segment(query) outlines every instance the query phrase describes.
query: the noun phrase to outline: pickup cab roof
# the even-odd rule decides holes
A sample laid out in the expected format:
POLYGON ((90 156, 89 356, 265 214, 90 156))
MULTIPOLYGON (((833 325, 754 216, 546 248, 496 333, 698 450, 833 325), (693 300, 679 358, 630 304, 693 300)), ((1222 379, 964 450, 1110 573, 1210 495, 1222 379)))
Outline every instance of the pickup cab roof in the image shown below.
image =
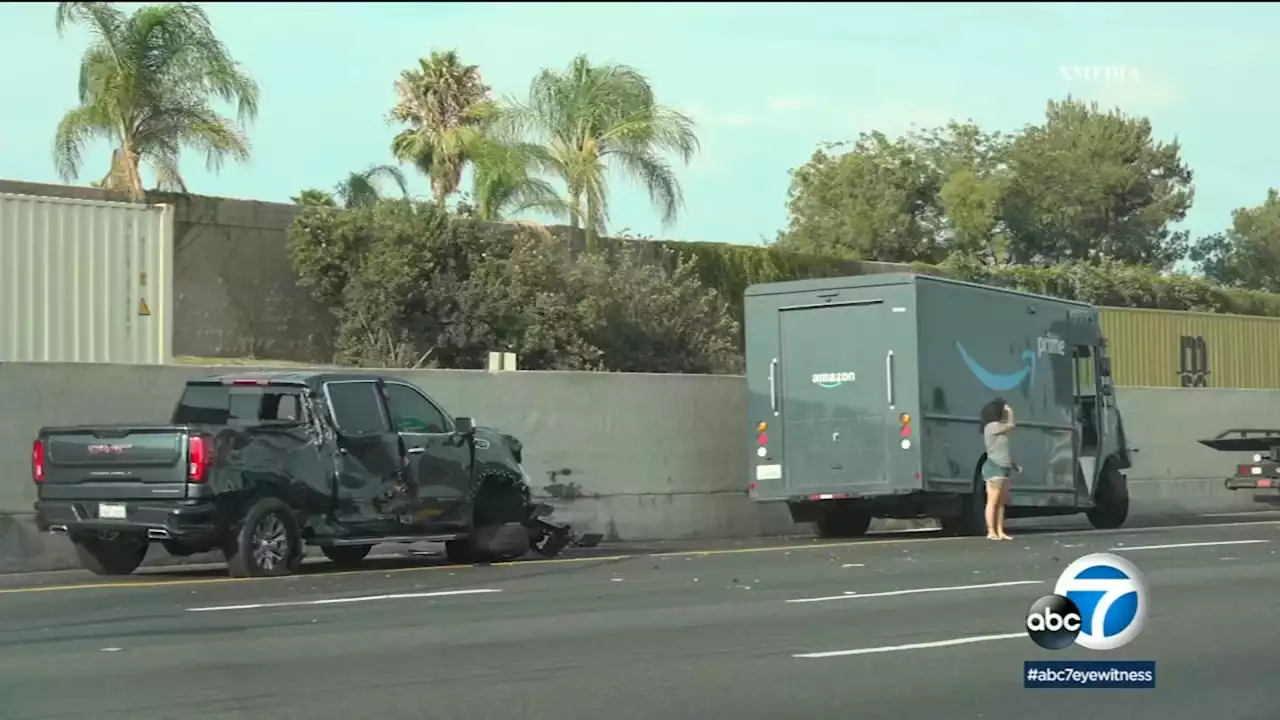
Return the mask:
POLYGON ((317 391, 324 382, 340 381, 381 380, 391 381, 395 379, 390 376, 377 373, 359 373, 298 370, 282 370, 235 373, 207 376, 191 380, 187 384, 217 384, 232 385, 236 384, 305 386, 317 391))

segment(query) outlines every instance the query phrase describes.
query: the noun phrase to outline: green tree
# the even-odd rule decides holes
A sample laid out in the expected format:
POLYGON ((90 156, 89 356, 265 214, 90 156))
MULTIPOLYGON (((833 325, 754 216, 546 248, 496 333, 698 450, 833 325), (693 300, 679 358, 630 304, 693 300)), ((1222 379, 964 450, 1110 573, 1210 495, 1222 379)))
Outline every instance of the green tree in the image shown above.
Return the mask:
POLYGON ((154 169, 159 189, 186 192, 187 187, 179 168, 181 150, 191 148, 204 152, 209 169, 216 172, 228 155, 243 163, 250 157, 250 145, 242 127, 257 115, 260 91, 252 79, 244 73, 215 34, 204 11, 196 4, 187 3, 146 6, 127 16, 106 2, 61 2, 56 9, 56 26, 60 34, 70 22, 85 26, 95 38, 82 57, 79 81, 79 106, 65 114, 56 131, 54 159, 60 175, 69 183, 79 175, 86 146, 95 139, 106 139, 114 145, 109 171, 100 183, 103 188, 126 191, 136 201, 145 196, 139 166, 144 161, 154 169), (214 100, 237 104, 238 124, 214 110, 214 100))
POLYGON ((549 171, 550 163, 545 149, 538 146, 520 143, 507 144, 487 137, 485 142, 478 144, 473 153, 473 187, 471 200, 475 217, 488 221, 503 221, 526 211, 538 211, 556 218, 566 217, 568 212, 566 203, 553 186, 537 173, 549 171))
POLYGON ((1183 219, 1193 200, 1192 173, 1180 159, 1180 144, 1156 142, 1149 119, 1128 117, 1117 111, 1101 113, 1097 105, 1069 99, 1062 102, 1048 102, 1044 124, 1026 127, 1014 141, 1007 158, 1012 180, 1005 194, 1002 215, 1012 237, 1012 253, 1017 263, 1052 264, 1074 260, 1090 262, 1110 260, 1165 269, 1187 254, 1187 233, 1170 231, 1169 226, 1183 219))
POLYGON ((303 190, 300 194, 291 198, 294 203, 313 206, 350 208, 373 205, 384 198, 381 185, 382 180, 390 180, 398 188, 402 197, 409 197, 406 180, 401 170, 393 165, 374 165, 364 170, 352 172, 331 191, 312 189, 303 190))
POLYGON ((607 171, 612 168, 642 183, 662 215, 664 226, 675 222, 683 205, 681 187, 665 154, 673 153, 686 164, 699 149, 692 119, 658 103, 647 79, 634 68, 618 64, 594 66, 580 54, 561 72, 545 69, 533 79, 526 101, 509 103, 498 116, 500 138, 521 140, 544 148, 543 163, 565 187, 564 203, 569 223, 573 228, 585 228, 588 248, 597 249, 598 236, 606 231, 608 216, 607 171))
POLYGON ((1000 163, 1005 143, 999 135, 988 135, 971 123, 951 123, 945 127, 913 132, 893 140, 880 132, 864 133, 854 144, 832 143, 820 148, 807 163, 793 170, 788 203, 790 226, 779 235, 778 247, 797 252, 885 262, 940 262, 952 253, 989 254, 998 241, 1000 200, 1007 181, 1000 163))
POLYGON ((443 203, 458 190, 466 164, 485 142, 487 121, 492 115, 493 104, 489 101, 489 88, 484 83, 478 66, 463 64, 455 50, 444 52, 433 52, 429 58, 420 59, 417 68, 403 71, 395 85, 398 100, 391 112, 391 120, 409 125, 394 137, 391 150, 394 157, 402 162, 410 163, 430 178, 433 196, 437 203, 443 203))
POLYGON ((1280 292, 1280 193, 1275 189, 1269 189, 1265 200, 1260 206, 1240 208, 1232 212, 1232 226, 1225 232, 1201 239, 1190 252, 1190 259, 1197 263, 1207 279, 1226 286, 1270 292, 1280 292))
POLYGON ((740 367, 736 344, 738 328, 721 296, 701 284, 692 265, 644 262, 637 248, 577 256, 546 231, 500 230, 486 223, 448 213, 439 204, 394 201, 344 210, 305 208, 291 227, 289 246, 300 282, 338 317, 338 361, 359 365, 403 367, 482 368, 490 350, 516 351, 524 368, 667 372, 734 372, 740 367))

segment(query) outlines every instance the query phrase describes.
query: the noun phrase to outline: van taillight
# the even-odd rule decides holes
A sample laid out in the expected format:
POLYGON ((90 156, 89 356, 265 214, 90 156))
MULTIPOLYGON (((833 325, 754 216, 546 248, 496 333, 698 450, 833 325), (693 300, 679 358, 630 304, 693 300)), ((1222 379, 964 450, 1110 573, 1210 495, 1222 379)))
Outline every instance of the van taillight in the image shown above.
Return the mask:
POLYGON ((32 475, 34 483, 41 483, 44 481, 45 469, 45 448, 42 440, 37 440, 33 442, 32 453, 32 475))
POLYGON ((188 442, 188 482, 203 483, 206 479, 207 472, 210 464, 210 448, 206 438, 199 436, 190 436, 188 442))

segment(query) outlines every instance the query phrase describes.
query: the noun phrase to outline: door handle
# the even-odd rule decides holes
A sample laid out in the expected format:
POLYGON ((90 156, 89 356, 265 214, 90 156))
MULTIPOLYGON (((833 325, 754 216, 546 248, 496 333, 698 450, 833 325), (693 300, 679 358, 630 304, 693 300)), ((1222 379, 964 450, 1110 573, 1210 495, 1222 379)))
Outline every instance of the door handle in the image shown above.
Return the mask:
POLYGON ((776 388, 776 369, 778 362, 778 358, 773 358, 770 364, 769 375, 769 381, 771 410, 775 416, 778 414, 776 388))
POLYGON ((890 409, 893 409, 895 404, 894 389, 893 366, 893 358, 894 354, 891 349, 886 356, 886 369, 887 399, 890 409))
POLYGON ((425 452, 425 448, 419 447, 408 448, 408 454, 421 454, 425 452))

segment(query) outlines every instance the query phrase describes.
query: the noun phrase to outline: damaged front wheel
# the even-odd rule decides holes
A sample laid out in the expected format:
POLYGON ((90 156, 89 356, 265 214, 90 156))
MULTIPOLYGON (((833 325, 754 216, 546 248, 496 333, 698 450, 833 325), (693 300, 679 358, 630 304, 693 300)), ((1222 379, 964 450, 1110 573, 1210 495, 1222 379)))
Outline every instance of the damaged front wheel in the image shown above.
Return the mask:
POLYGON ((467 564, 503 562, 517 559, 528 553, 530 542, 529 531, 522 525, 515 522, 503 525, 478 527, 466 537, 445 542, 446 557, 452 564, 467 564))

